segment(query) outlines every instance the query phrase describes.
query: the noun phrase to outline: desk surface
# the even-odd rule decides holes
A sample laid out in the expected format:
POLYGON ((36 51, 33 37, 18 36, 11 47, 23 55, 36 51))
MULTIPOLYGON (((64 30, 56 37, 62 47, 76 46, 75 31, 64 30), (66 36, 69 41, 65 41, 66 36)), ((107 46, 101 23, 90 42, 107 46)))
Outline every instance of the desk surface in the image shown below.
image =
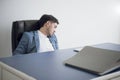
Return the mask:
MULTIPOLYGON (((9 58, 1 58, 0 61, 1 61, 10 66, 31 76, 37 79, 38 80, 89 80, 98 76, 96 75, 82 70, 78 70, 67 66, 65 66, 63 62, 67 59, 71 57, 77 53, 72 50, 74 49, 66 49, 64 50, 59 50, 51 52, 41 53, 36 53, 24 55, 8 57, 9 58)), ((115 50, 120 51, 120 45, 108 43, 103 43, 105 44, 94 45, 97 47, 102 48, 115 50)))

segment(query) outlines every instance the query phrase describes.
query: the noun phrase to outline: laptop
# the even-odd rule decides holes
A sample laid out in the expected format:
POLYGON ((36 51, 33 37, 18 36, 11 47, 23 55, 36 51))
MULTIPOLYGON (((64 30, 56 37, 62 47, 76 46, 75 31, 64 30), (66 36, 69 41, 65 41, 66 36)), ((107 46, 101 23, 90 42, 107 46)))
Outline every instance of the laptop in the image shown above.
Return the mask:
POLYGON ((120 68, 120 51, 116 51, 105 49, 98 48, 90 46, 85 46, 82 50, 75 55, 68 59, 64 61, 65 64, 74 68, 86 70, 84 71, 88 71, 94 73, 98 75, 103 75, 108 73, 116 69, 120 68))
POLYGON ((120 80, 120 71, 118 71, 113 73, 112 73, 102 76, 91 79, 92 80, 120 80))

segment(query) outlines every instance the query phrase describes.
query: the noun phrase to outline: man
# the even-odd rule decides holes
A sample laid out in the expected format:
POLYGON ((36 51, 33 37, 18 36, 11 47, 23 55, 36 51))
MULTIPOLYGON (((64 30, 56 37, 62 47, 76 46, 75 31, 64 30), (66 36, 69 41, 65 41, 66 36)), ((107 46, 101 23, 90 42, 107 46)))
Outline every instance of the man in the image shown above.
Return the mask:
POLYGON ((56 34, 54 34, 58 24, 60 23, 58 21, 54 16, 45 14, 45 15, 42 16, 38 21, 35 26, 36 30, 28 32, 24 32, 24 33, 17 47, 13 53, 13 54, 18 55, 16 54, 21 54, 36 53, 50 51, 57 50, 58 48, 58 44, 57 39, 55 35, 56 34))

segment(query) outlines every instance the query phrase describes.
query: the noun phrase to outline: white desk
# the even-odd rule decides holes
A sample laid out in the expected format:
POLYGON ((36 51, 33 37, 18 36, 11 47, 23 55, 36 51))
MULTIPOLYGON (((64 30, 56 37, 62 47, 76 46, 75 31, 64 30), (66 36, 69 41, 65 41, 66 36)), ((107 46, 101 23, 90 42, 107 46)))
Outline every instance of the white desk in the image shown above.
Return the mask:
POLYGON ((36 80, 36 79, 22 72, 17 70, 14 68, 7 65, 2 62, 0 62, 0 80, 36 80))

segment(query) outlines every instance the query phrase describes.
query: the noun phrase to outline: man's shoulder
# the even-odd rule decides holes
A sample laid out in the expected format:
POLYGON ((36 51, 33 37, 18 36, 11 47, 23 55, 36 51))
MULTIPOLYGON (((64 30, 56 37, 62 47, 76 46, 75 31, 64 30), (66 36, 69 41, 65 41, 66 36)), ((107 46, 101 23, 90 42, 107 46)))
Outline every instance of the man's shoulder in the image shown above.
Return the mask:
POLYGON ((24 32, 23 34, 29 35, 33 35, 37 33, 37 31, 30 31, 28 32, 24 32))
POLYGON ((27 37, 25 38, 29 37, 33 37, 37 35, 37 31, 32 31, 28 32, 24 32, 23 34, 23 37, 27 37))

